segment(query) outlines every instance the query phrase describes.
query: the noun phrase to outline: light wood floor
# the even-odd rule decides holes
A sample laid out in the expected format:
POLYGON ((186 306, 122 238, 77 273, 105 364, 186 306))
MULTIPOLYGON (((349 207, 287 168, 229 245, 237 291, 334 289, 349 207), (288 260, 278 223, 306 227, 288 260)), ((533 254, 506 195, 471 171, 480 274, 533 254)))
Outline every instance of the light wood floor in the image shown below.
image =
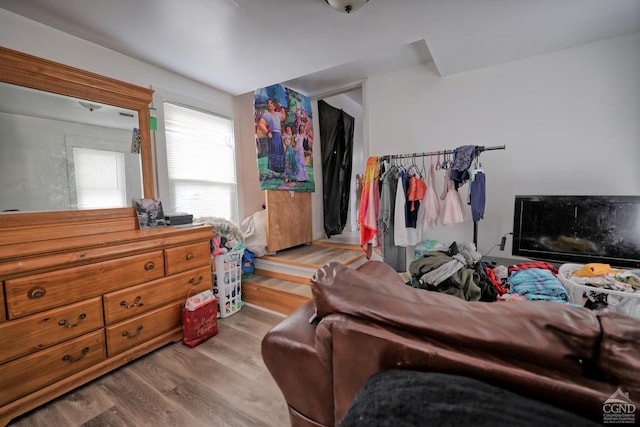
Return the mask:
POLYGON ((220 334, 192 349, 178 343, 168 345, 24 415, 8 425, 13 427, 34 426, 151 426, 155 427, 170 426, 230 426, 234 427, 253 426, 289 426, 289 420, 284 399, 263 363, 260 351, 261 340, 268 330, 282 320, 281 316, 246 305, 238 312, 227 318, 218 320, 220 334))

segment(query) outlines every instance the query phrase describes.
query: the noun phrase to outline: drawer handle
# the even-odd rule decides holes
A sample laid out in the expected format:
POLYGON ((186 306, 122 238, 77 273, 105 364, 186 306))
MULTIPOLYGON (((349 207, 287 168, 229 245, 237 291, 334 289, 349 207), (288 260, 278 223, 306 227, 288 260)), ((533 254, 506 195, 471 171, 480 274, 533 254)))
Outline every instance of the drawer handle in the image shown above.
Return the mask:
POLYGON ((137 296, 131 304, 127 304, 126 300, 121 301, 120 305, 127 309, 129 309, 134 308, 138 306, 142 306, 144 304, 139 304, 140 300, 141 300, 141 296, 137 296))
POLYGON ((200 275, 197 280, 193 277, 190 279, 188 283, 195 286, 201 283, 203 279, 203 277, 204 276, 200 275))
POLYGON ((152 261, 150 261, 145 264, 144 268, 146 271, 150 271, 154 269, 155 267, 155 263, 152 261))
POLYGON ((135 334, 131 334, 127 331, 124 331, 122 334, 123 337, 130 339, 137 337, 143 328, 142 324, 141 326, 140 324, 136 329, 136 330, 135 334))
POLYGON ((89 350, 89 347, 84 347, 86 348, 83 348, 79 357, 78 358, 74 358, 68 354, 64 355, 62 359, 63 361, 73 363, 80 361, 87 354, 89 350))
POLYGON ((35 299, 43 297, 46 293, 46 290, 43 288, 34 288, 28 291, 28 298, 31 299, 35 299))
POLYGON ((59 326, 63 326, 69 328, 71 328, 79 326, 86 317, 86 313, 82 313, 78 316, 78 320, 75 324, 71 324, 67 322, 68 321, 64 319, 59 321, 59 326))
POLYGON ((193 260, 195 257, 193 253, 188 253, 186 256, 186 260, 189 261, 193 260))

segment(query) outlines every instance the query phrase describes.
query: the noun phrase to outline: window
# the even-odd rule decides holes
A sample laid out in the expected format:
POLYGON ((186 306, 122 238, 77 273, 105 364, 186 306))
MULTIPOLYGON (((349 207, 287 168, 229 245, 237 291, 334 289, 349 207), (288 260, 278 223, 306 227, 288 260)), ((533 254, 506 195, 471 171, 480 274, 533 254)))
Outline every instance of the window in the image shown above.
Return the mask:
POLYGON ((76 190, 77 194, 77 205, 79 209, 93 209, 120 206, 127 206, 125 186, 125 163, 124 154, 119 152, 73 147, 73 152, 76 190))
POLYGON ((235 167, 235 152, 232 120, 202 111, 163 101, 170 203, 177 212, 193 213, 194 217, 221 217, 238 224, 237 199, 237 185, 235 167))

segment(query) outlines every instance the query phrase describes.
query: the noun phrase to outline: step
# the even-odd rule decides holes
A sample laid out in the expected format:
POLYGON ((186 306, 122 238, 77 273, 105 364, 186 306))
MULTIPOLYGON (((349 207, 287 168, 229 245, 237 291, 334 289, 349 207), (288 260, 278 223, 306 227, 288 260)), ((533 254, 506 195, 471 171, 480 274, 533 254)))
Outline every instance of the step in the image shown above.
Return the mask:
POLYGON ((254 264, 256 269, 262 274, 294 281, 305 280, 311 278, 318 269, 330 262, 338 262, 355 268, 367 260, 364 253, 360 248, 354 249, 350 245, 334 244, 324 244, 315 242, 309 245, 304 245, 281 251, 274 255, 268 255, 261 257, 255 259, 254 264))
POLYGON ((242 297, 243 301, 257 306, 284 314, 289 314, 312 298, 311 290, 308 279, 306 284, 277 278, 254 273, 250 276, 242 280, 242 297))
POLYGON ((281 251, 273 255, 268 255, 254 259, 254 274, 242 280, 242 298, 245 302, 284 314, 289 314, 311 298, 310 279, 318 269, 330 262, 338 262, 353 268, 357 267, 366 261, 365 255, 359 246, 322 241, 281 251))

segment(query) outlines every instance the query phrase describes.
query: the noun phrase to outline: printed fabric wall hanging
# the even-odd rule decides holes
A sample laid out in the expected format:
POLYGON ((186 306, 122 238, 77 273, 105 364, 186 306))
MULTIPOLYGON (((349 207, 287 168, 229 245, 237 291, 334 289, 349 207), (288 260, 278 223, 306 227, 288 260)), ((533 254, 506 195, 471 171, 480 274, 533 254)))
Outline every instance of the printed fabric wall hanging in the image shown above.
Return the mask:
POLYGON ((278 84, 256 90, 254 96, 255 138, 256 142, 257 161, 261 190, 276 190, 310 192, 315 192, 315 187, 313 169, 313 128, 311 104, 309 98, 293 90, 278 84))

